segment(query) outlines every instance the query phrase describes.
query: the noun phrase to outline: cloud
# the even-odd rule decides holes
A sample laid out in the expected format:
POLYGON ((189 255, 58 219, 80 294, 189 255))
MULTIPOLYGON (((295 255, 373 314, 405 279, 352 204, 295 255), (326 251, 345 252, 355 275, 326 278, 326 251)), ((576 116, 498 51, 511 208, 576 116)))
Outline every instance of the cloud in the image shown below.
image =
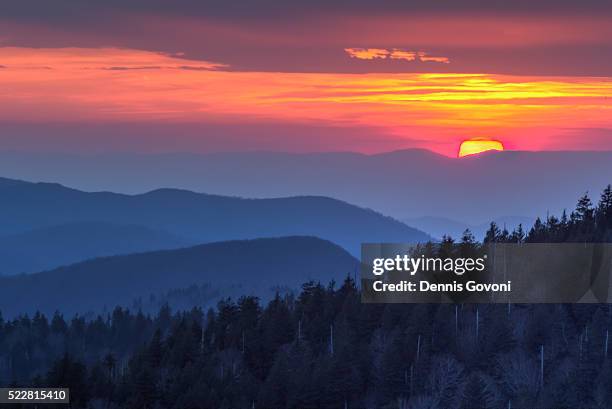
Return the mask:
POLYGON ((367 60, 381 59, 385 59, 389 56, 391 52, 385 49, 373 48, 345 48, 345 52, 352 58, 367 60))
POLYGON ((80 24, 84 19, 94 21, 102 16, 131 15, 201 16, 219 19, 249 20, 268 19, 277 21, 290 18, 300 17, 315 10, 321 15, 337 14, 344 17, 348 12, 369 17, 384 10, 391 14, 444 13, 487 12, 496 14, 511 13, 548 13, 552 10, 570 15, 576 13, 611 14, 610 2, 599 0, 550 0, 505 2, 481 0, 464 0, 460 2, 449 0, 432 1, 428 0, 407 0, 399 2, 395 0, 381 0, 374 2, 367 0, 353 0, 347 8, 347 2, 334 0, 313 0, 306 2, 290 2, 279 0, 264 0, 256 2, 242 2, 238 8, 233 2, 222 2, 215 0, 176 0, 172 1, 158 0, 93 0, 82 2, 76 8, 74 0, 22 0, 0 2, 0 15, 14 20, 27 21, 33 20, 80 24))
MULTIPOLYGON (((301 72, 449 72, 485 72, 530 75, 578 75, 607 76, 612 70, 612 19, 604 13, 566 15, 555 12, 542 16, 533 13, 513 15, 486 14, 484 9, 477 13, 393 13, 390 9, 371 3, 380 12, 363 15, 352 7, 341 15, 324 12, 325 6, 299 17, 266 21, 243 15, 244 9, 229 12, 226 17, 193 13, 158 13, 162 0, 150 0, 150 14, 130 13, 109 14, 100 12, 90 19, 76 19, 69 12, 58 16, 71 21, 59 23, 46 14, 39 19, 25 21, 0 11, 1 40, 8 46, 43 48, 81 47, 90 48, 116 47, 160 52, 193 60, 221 61, 230 65, 232 71, 301 72), (370 65, 346 56, 344 47, 361 47, 352 51, 382 50, 370 65), (411 53, 416 51, 427 52, 425 64, 411 53), (448 57, 450 64, 432 61, 430 57, 448 57), (216 40, 201 42, 202 37, 216 40)), ((122 8, 144 0, 108 0, 97 7, 122 8)), ((164 2, 164 7, 177 10, 188 4, 179 1, 164 2)), ((93 0, 82 7, 89 10, 97 0, 93 0)), ((75 0, 56 0, 53 6, 65 1, 71 4, 75 0)), ((183 0, 197 5, 201 1, 183 0)), ((123 66, 110 61, 108 66, 123 66)))
POLYGON ((432 56, 423 51, 412 51, 403 49, 367 48, 345 48, 344 51, 352 58, 367 60, 386 59, 411 61, 431 62, 445 64, 450 64, 450 58, 442 56, 432 56))
POLYGON ((187 59, 166 53, 110 47, 102 48, 79 48, 75 47, 63 48, 41 48, 36 51, 32 48, 14 47, 0 47, 0 57, 5 68, 22 72, 29 70, 57 70, 65 72, 69 70, 135 71, 182 70, 204 70, 213 71, 228 68, 227 64, 201 60, 197 61, 187 59))
POLYGON ((392 59, 397 59, 409 61, 413 61, 416 59, 417 53, 413 51, 407 51, 399 49, 395 49, 391 52, 390 57, 392 59))
POLYGON ((449 64, 450 62, 449 58, 445 57, 437 56, 429 56, 427 53, 423 52, 419 52, 418 55, 420 61, 425 62, 434 62, 438 63, 449 64))

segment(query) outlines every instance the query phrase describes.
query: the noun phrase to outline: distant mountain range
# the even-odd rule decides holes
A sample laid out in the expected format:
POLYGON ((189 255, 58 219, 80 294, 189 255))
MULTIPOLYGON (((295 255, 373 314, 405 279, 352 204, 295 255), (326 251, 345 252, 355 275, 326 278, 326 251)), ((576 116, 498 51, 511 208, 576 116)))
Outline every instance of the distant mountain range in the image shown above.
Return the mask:
POLYGON ((336 198, 363 207, 367 207, 402 220, 428 216, 449 218, 470 225, 478 225, 500 217, 513 216, 532 218, 546 215, 547 211, 558 213, 564 208, 573 208, 578 197, 587 191, 596 196, 612 179, 612 152, 516 151, 490 152, 460 159, 443 156, 424 150, 405 150, 373 155, 353 153, 322 153, 300 154, 259 152, 241 153, 140 155, 136 154, 71 155, 0 152, 0 175, 36 181, 56 181, 88 191, 105 190, 134 193, 164 187, 173 187, 218 194, 260 198, 303 195, 318 195, 336 198))
POLYGON ((76 313, 100 312, 113 308, 117 305, 130 305, 136 298, 165 293, 169 290, 193 285, 210 284, 225 297, 235 294, 271 297, 276 286, 296 289, 310 279, 327 283, 333 279, 339 281, 356 272, 358 261, 347 252, 331 242, 311 237, 284 237, 284 238, 221 242, 180 249, 135 254, 94 259, 45 272, 0 278, 0 310, 5 317, 38 311, 51 314, 56 310, 69 315, 76 313))
POLYGON ((128 195, 105 192, 90 193, 68 188, 58 184, 23 182, 0 178, 0 273, 7 274, 37 271, 93 257, 165 248, 174 248, 185 245, 228 240, 297 235, 314 236, 329 240, 358 256, 361 243, 383 241, 412 242, 429 240, 428 235, 389 217, 338 200, 322 197, 300 197, 269 199, 245 199, 204 194, 174 189, 162 189, 139 195, 128 195))

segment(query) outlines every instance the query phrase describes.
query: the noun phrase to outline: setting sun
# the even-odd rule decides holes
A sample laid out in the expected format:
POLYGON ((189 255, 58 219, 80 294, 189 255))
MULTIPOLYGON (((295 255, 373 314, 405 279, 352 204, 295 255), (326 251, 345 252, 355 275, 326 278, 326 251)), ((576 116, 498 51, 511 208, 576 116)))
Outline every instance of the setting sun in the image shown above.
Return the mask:
POLYGON ((494 140, 466 140, 461 143, 458 154, 458 157, 462 157, 479 153, 491 150, 503 151, 504 149, 502 142, 494 140))

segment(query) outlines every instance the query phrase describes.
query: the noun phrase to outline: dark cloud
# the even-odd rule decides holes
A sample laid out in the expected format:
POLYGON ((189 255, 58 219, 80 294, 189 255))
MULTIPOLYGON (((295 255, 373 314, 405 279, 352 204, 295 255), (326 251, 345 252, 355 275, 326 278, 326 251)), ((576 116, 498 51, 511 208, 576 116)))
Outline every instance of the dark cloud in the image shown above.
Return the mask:
MULTIPOLYGON (((608 76, 612 71, 612 29, 599 29, 603 24, 612 27, 612 2, 600 0, 542 0, 538 1, 430 0, 323 0, 299 1, 263 0, 255 1, 169 0, 21 0, 13 2, 0 2, 0 45, 27 47, 119 47, 161 52, 201 61, 215 61, 228 65, 217 69, 244 71, 329 72, 482 72, 528 75, 581 75, 608 76), (410 54, 367 60, 352 58, 343 50, 348 47, 371 49, 426 51, 428 55, 410 60, 410 54), (448 28, 448 20, 470 22, 467 27, 448 28), (432 63, 432 58, 443 57, 452 63, 432 63), (565 20, 553 21, 560 16, 565 20)), ((186 62, 180 69, 189 70, 209 69, 186 62)), ((122 70, 122 64, 110 69, 122 70)))
POLYGON ((85 17, 98 18, 105 13, 127 13, 196 16, 211 18, 238 19, 271 19, 281 17, 298 17, 307 14, 332 13, 374 15, 382 13, 424 12, 447 13, 502 12, 533 13, 537 12, 550 13, 612 13, 612 4, 606 0, 541 0, 537 1, 527 0, 504 1, 500 0, 435 0, 380 0, 375 2, 370 0, 321 0, 299 1, 271 0, 246 1, 190 0, 91 0, 87 1, 69 0, 21 0, 0 3, 0 15, 6 18, 17 18, 68 21, 77 21, 85 17))

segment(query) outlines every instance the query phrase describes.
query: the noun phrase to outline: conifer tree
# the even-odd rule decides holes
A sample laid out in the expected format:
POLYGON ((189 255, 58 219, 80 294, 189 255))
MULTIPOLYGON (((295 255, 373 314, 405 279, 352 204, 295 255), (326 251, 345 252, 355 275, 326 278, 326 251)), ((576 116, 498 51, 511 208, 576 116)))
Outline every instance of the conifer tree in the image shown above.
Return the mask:
POLYGON ((499 241, 499 239, 501 232, 499 228, 495 222, 491 222, 490 225, 489 229, 487 230, 485 234, 484 243, 493 243, 499 241))
POLYGON ((603 192, 602 192, 600 200, 598 205, 598 209, 603 215, 607 217, 612 211, 612 185, 608 184, 603 192))

